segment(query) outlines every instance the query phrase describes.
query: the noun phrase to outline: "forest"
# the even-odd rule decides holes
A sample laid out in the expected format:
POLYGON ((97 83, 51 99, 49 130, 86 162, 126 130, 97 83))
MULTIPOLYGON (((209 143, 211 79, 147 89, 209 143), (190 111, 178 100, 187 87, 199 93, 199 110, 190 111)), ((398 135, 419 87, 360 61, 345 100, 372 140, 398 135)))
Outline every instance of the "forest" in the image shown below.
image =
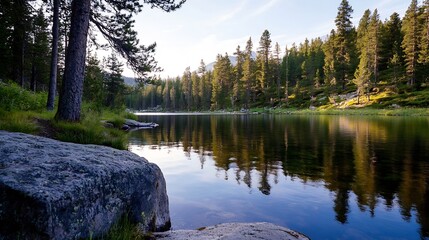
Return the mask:
MULTIPOLYGON (((269 30, 264 31, 259 40, 249 38, 245 47, 238 46, 233 54, 218 54, 212 70, 202 60, 197 70, 185 69, 183 75, 175 78, 161 79, 148 73, 161 71, 152 55, 155 50, 156 43, 147 47, 138 46, 137 33, 132 30, 133 22, 131 15, 102 15, 110 9, 121 8, 133 13, 138 13, 142 6, 138 1, 124 1, 130 4, 98 6, 94 2, 91 7, 98 10, 91 17, 85 57, 85 68, 82 86, 82 101, 99 108, 126 108, 138 110, 146 109, 172 111, 236 110, 260 107, 294 107, 298 108, 321 107, 338 103, 342 96, 348 95, 354 99, 350 107, 368 106, 381 107, 398 106, 427 107, 429 103, 427 91, 429 82, 429 1, 412 0, 404 16, 394 13, 387 19, 381 20, 377 9, 365 11, 357 26, 353 26, 351 15, 353 11, 347 0, 341 0, 335 20, 336 28, 326 35, 287 46, 272 42, 269 30), (137 85, 130 86, 125 84, 123 74, 124 61, 138 74, 137 85), (116 51, 107 58, 97 59, 97 49, 111 46, 116 51), (97 31, 108 40, 108 45, 99 44, 96 39, 97 31), (102 25, 103 21, 116 24, 109 28, 102 25), (140 57, 141 52, 147 53, 140 57)), ((13 82, 25 89, 37 92, 47 92, 55 84, 54 90, 63 88, 66 72, 66 50, 69 46, 71 23, 70 13, 72 9, 70 1, 64 0, 57 6, 58 34, 55 41, 52 33, 55 26, 55 4, 49 1, 29 1, 18 0, 0 3, 0 81, 13 82), (53 43, 57 43, 57 68, 54 76, 52 68, 53 43)), ((176 5, 153 1, 144 1, 168 12, 180 7, 183 1, 176 5)))
POLYGON ((269 30, 265 30, 258 41, 249 37, 246 46, 238 46, 232 55, 218 54, 212 70, 208 69, 203 59, 195 72, 188 67, 181 76, 169 79, 158 79, 154 85, 148 85, 143 88, 136 88, 126 96, 126 106, 133 109, 157 109, 194 111, 217 110, 236 110, 260 107, 290 107, 303 108, 333 105, 341 96, 350 93, 354 98, 352 107, 366 106, 369 102, 374 107, 406 106, 417 107, 427 107, 429 103, 426 91, 429 79, 429 1, 424 1, 420 6, 416 0, 412 0, 403 19, 396 13, 392 13, 389 19, 381 20, 377 10, 366 10, 361 18, 357 27, 353 26, 351 16, 353 9, 346 0, 343 0, 338 8, 338 13, 335 19, 336 28, 326 35, 313 39, 305 39, 302 43, 285 46, 272 42, 269 30), (378 98, 377 102, 371 101, 371 97, 378 98))

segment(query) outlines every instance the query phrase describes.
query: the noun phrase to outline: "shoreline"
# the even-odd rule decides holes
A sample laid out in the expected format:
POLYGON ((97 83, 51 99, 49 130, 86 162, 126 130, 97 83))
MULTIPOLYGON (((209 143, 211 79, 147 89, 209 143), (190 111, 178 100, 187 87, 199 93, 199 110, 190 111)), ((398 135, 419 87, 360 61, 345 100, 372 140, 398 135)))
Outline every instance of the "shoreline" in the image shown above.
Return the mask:
POLYGON ((150 112, 140 111, 129 111, 138 116, 170 115, 174 116, 187 115, 243 115, 262 114, 307 115, 334 115, 357 116, 401 116, 424 117, 429 117, 429 108, 408 108, 386 109, 373 109, 369 108, 361 109, 306 109, 281 108, 251 108, 245 112, 239 111, 231 111, 227 110, 223 111, 192 111, 188 112, 184 111, 175 112, 161 111, 154 111, 150 112))

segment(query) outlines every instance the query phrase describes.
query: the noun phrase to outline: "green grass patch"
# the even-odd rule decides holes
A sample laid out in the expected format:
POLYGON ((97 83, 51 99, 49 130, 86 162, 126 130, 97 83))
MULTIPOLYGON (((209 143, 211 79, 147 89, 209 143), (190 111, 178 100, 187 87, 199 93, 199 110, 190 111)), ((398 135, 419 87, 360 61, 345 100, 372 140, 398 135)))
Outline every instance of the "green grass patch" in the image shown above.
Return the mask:
POLYGON ((118 223, 117 223, 113 226, 111 228, 105 237, 101 239, 107 240, 128 239, 130 240, 135 239, 142 239, 142 236, 140 235, 136 225, 131 223, 127 217, 122 217, 118 223))
MULTIPOLYGON (((101 115, 96 112, 84 112, 81 122, 67 122, 51 120, 52 125, 56 131, 54 138, 62 141, 78 143, 83 144, 92 144, 109 146, 114 148, 126 150, 127 148, 127 136, 125 132, 119 129, 119 127, 112 128, 104 127, 101 120, 101 115)), ((124 121, 124 119, 119 117, 114 121, 124 121)))
POLYGON ((120 240, 124 239, 129 240, 138 240, 155 239, 152 233, 150 232, 145 232, 141 229, 139 227, 136 223, 131 222, 127 214, 123 214, 125 215, 121 217, 118 222, 114 224, 106 234, 96 239, 101 240, 120 240))
POLYGON ((126 132, 120 130, 126 118, 136 119, 138 117, 133 114, 118 110, 106 110, 89 103, 84 103, 82 109, 82 119, 79 123, 61 122, 54 120, 55 111, 51 112, 46 111, 47 94, 43 92, 41 93, 36 93, 23 89, 14 83, 8 83, 0 82, 0 130, 4 130, 14 132, 20 132, 53 138, 62 141, 86 144, 95 144, 108 146, 119 149, 127 149, 127 145, 128 141, 126 132), (103 119, 113 123, 114 128, 108 128, 103 125, 102 121, 103 119))
POLYGON ((2 110, 0 110, 0 130, 4 130, 14 132, 19 132, 31 134, 35 134, 39 131, 39 127, 36 122, 34 118, 34 114, 33 113, 25 112, 9 112, 2 110))

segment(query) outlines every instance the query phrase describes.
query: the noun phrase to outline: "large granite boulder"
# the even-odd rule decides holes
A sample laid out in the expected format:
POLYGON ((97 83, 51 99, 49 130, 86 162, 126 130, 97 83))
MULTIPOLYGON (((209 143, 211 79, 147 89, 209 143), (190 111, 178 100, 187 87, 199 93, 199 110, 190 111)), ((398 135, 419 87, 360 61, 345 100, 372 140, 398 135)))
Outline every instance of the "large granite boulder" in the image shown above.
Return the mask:
POLYGON ((153 231, 169 230, 170 226, 170 221, 165 181, 162 173, 156 165, 130 152, 117 150, 108 147, 67 143, 54 140, 25 134, 0 131, 0 239, 76 239, 100 236, 108 230, 119 218, 126 216, 148 230, 153 231))
POLYGON ((223 240, 271 240, 275 239, 290 240, 308 240, 309 238, 302 234, 297 232, 274 224, 263 222, 259 222, 255 223, 226 223, 218 225, 201 228, 197 230, 177 230, 155 234, 156 239, 161 240, 174 240, 178 239, 195 240, 212 240, 216 239, 223 240))

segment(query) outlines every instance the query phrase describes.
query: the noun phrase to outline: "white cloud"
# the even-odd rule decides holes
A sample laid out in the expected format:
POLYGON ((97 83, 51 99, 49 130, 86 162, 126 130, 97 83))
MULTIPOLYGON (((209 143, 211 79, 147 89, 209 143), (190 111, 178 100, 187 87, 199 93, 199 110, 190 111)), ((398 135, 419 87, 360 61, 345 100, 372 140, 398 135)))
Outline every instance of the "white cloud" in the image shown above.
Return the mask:
POLYGON ((279 0, 271 0, 267 2, 262 6, 260 7, 255 11, 251 14, 252 17, 260 15, 271 9, 278 1, 279 3, 279 0))
POLYGON ((216 21, 214 21, 212 25, 217 25, 233 18, 239 13, 243 10, 246 4, 246 0, 242 0, 236 7, 229 11, 218 17, 217 17, 216 21))

